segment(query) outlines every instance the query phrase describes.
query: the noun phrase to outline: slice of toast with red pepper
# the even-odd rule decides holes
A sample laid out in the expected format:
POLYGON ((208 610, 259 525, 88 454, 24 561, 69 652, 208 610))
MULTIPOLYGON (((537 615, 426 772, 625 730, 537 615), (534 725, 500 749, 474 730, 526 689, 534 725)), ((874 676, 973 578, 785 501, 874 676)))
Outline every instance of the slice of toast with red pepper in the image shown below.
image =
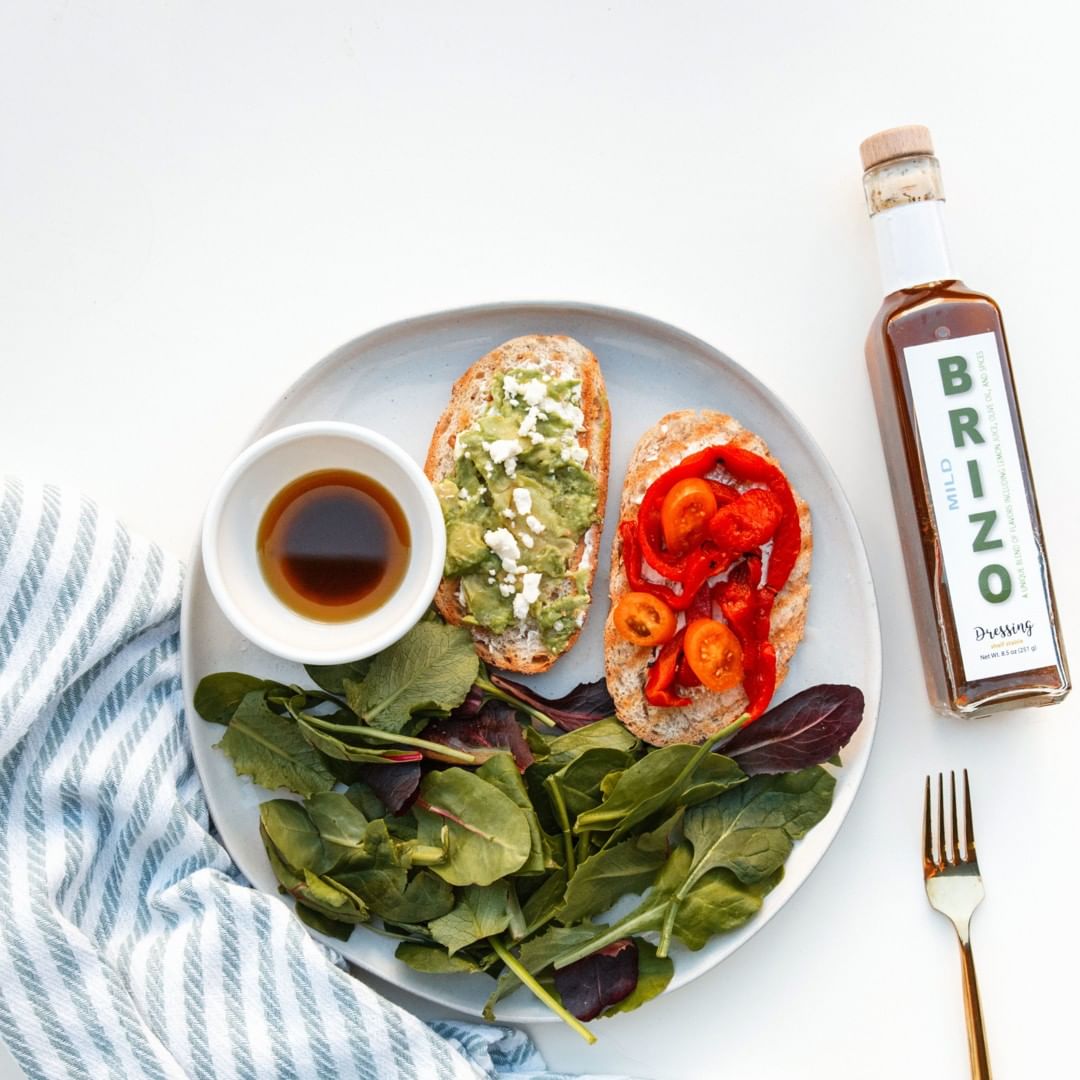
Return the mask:
POLYGON ((605 385, 596 356, 582 344, 565 335, 528 335, 505 342, 474 363, 454 384, 449 402, 434 431, 424 469, 442 501, 448 529, 448 571, 435 596, 436 607, 446 621, 470 628, 480 657, 489 664, 516 673, 537 673, 548 669, 577 642, 588 613, 607 496, 611 420, 605 385), (470 554, 453 566, 455 552, 471 537, 477 562, 462 569, 470 554), (500 629, 485 623, 480 601, 508 624, 500 629), (465 488, 454 487, 464 465, 471 478, 465 488), (555 549, 565 569, 561 576, 552 572, 555 549), (588 487, 588 509, 581 508, 588 487))
POLYGON ((629 462, 612 552, 610 583, 611 608, 605 626, 606 678, 620 720, 639 737, 653 745, 700 741, 748 712, 759 715, 784 677, 804 632, 808 603, 812 539, 810 509, 792 488, 763 440, 730 416, 716 411, 685 410, 667 414, 642 436, 629 462), (667 551, 661 525, 661 503, 679 480, 692 477, 712 487, 723 513, 715 514, 711 533, 702 525, 704 542, 688 552, 667 551), (713 690, 702 684, 687 664, 685 627, 706 617, 724 624, 742 643, 739 682, 727 689, 713 690), (616 627, 616 609, 622 597, 643 589, 676 615, 677 634, 660 647, 637 645, 616 627), (760 542, 762 506, 767 504, 767 542, 760 542), (746 537, 745 550, 733 551, 733 537, 746 537))

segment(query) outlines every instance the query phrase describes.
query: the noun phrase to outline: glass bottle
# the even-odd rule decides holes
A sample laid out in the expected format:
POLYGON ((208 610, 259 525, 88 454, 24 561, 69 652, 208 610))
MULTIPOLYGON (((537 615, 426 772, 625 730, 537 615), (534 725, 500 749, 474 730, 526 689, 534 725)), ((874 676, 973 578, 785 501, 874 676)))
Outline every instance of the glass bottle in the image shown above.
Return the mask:
POLYGON ((866 354, 932 705, 953 716, 979 716, 999 710, 1057 703, 1071 688, 1000 308, 992 298, 966 287, 951 269, 944 225, 944 192, 928 129, 912 125, 879 133, 861 144, 865 192, 877 244, 885 298, 868 334, 866 354))

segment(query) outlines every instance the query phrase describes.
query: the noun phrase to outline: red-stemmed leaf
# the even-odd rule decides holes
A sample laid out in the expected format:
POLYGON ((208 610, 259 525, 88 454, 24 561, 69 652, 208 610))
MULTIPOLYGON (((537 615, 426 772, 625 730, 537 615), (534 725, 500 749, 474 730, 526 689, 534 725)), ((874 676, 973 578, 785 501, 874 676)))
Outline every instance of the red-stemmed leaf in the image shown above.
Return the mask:
POLYGON ((524 686, 502 676, 493 670, 489 675, 490 681, 501 690, 535 710, 544 714, 565 731, 571 731, 615 714, 614 702, 603 679, 581 684, 562 697, 554 699, 547 698, 524 686))
MULTIPOLYGON (((520 772, 524 772, 534 759, 513 706, 497 700, 488 700, 475 716, 467 718, 450 717, 431 721, 421 734, 425 740, 470 753, 476 758, 476 764, 481 764, 496 753, 507 751, 512 754, 520 772)), ((439 760, 437 752, 429 750, 425 753, 428 758, 439 760)))
POLYGON ((747 775, 786 773, 829 761, 847 744, 862 720, 864 708, 864 696, 858 688, 845 685, 822 684, 804 690, 772 708, 757 720, 744 728, 720 748, 720 752, 734 759, 747 775))
POLYGON ((630 937, 615 942, 553 973, 555 985, 564 1006, 579 1020, 586 1021, 593 1019, 606 1009, 628 997, 637 986, 639 972, 637 943, 630 937))

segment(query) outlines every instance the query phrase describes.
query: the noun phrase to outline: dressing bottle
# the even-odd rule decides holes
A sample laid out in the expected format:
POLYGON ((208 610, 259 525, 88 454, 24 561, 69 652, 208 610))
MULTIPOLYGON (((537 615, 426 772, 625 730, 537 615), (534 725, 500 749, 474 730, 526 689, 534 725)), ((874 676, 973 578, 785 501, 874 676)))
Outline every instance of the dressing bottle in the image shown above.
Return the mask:
POLYGON ((1067 695, 1070 683, 1007 344, 997 302, 963 284, 951 267, 944 225, 944 197, 940 168, 926 127, 910 126, 883 131, 861 143, 865 193, 877 245, 885 298, 868 335, 866 354, 932 705, 948 715, 973 717, 1005 709, 1057 703, 1067 695))

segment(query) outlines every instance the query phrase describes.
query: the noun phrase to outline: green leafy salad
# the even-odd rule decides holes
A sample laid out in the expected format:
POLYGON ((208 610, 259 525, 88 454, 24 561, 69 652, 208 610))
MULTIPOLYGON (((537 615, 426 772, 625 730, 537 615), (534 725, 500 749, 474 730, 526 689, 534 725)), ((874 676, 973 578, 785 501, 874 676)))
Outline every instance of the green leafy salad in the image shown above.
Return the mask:
POLYGON ((499 1000, 524 985, 591 1042, 595 1038, 582 1021, 636 1008, 663 991, 673 974, 672 941, 694 950, 752 918, 779 880, 793 844, 829 812, 835 781, 829 769, 862 720, 863 695, 854 687, 825 685, 805 689, 744 728, 737 722, 698 745, 643 746, 618 720, 602 679, 552 701, 481 666, 467 629, 446 625, 431 616, 370 661, 305 670, 315 686, 306 688, 230 671, 208 675, 195 690, 194 705, 203 720, 226 727, 218 746, 254 783, 302 798, 270 798, 260 806, 260 832, 274 873, 306 925, 343 941, 359 926, 398 938, 398 959, 424 973, 474 973, 491 981, 485 1016, 492 1018, 499 1000))

